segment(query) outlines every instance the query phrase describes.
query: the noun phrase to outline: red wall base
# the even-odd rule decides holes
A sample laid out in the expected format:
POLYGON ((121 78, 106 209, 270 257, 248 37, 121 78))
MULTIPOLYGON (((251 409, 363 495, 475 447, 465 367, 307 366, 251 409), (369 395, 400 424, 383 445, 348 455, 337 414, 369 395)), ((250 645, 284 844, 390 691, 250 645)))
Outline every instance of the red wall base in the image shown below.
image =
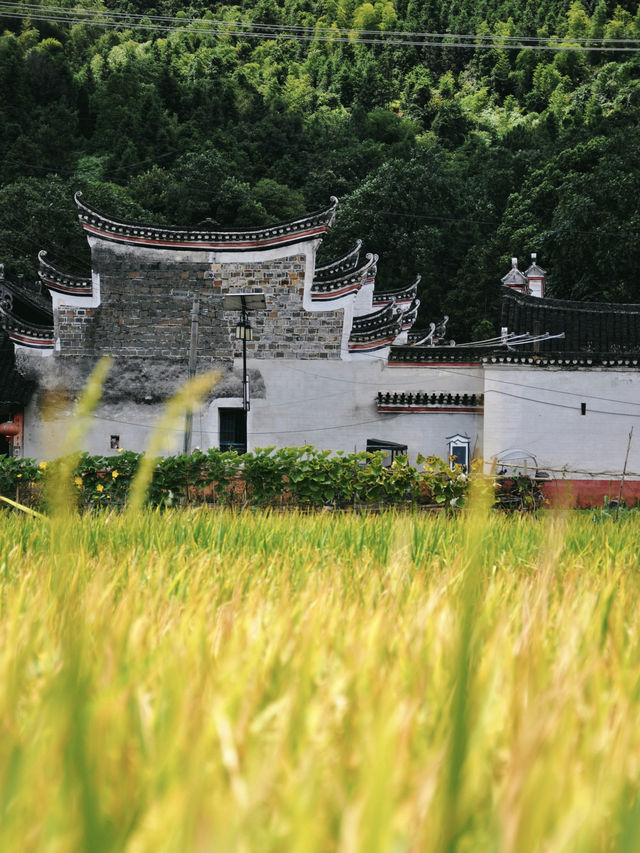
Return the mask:
MULTIPOLYGON (((555 507, 600 507, 604 505, 606 497, 609 501, 617 501, 620 493, 620 480, 566 479, 558 479, 544 482, 540 482, 541 489, 550 506, 555 507)), ((622 489, 622 500, 629 506, 634 506, 640 502, 640 480, 625 480, 622 489)))

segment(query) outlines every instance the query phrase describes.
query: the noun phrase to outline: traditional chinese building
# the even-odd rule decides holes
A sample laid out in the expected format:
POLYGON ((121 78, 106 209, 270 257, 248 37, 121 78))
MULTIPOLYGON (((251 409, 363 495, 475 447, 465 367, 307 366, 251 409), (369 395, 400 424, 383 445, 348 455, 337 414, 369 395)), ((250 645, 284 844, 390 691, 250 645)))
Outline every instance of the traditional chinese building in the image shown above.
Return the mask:
POLYGON ((624 472, 626 494, 640 494, 640 447, 627 439, 640 409, 640 306, 567 302, 546 297, 546 274, 535 258, 523 273, 515 260, 503 280, 501 331, 494 339, 461 345, 446 342, 446 319, 424 331, 416 330, 418 279, 383 293, 375 289, 378 256, 363 253, 361 243, 330 264, 316 265, 316 252, 336 217, 337 203, 294 221, 256 229, 200 230, 121 222, 93 209, 77 194, 79 220, 91 247, 91 271, 80 277, 64 273, 40 252, 40 284, 31 289, 5 282, 2 310, 5 330, 16 349, 17 365, 36 387, 3 416, 24 415, 23 454, 40 457, 56 455, 76 397, 98 359, 108 353, 114 362, 85 448, 103 455, 118 447, 143 450, 167 399, 191 374, 216 369, 222 376, 187 432, 182 427, 166 434, 166 452, 214 446, 244 448, 309 444, 334 451, 385 447, 391 457, 397 452, 454 457, 467 466, 474 455, 506 471, 526 470, 556 484, 570 480, 576 494, 613 495, 624 472), (232 298, 241 297, 258 306, 242 318, 232 298))

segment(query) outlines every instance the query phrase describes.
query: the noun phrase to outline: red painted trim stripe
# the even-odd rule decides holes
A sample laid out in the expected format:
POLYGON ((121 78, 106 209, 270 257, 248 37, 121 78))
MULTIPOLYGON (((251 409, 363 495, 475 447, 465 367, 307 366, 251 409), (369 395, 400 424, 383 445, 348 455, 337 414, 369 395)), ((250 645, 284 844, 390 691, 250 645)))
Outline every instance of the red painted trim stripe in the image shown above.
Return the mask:
POLYGON ((54 344, 53 338, 50 340, 28 337, 12 332, 8 332, 8 335, 11 340, 22 345, 29 346, 35 348, 43 348, 41 349, 53 348, 54 344))
POLYGON ((233 241, 217 243, 213 242, 157 240, 150 238, 118 234, 100 229, 83 222, 82 226, 86 231, 114 242, 129 243, 157 248, 190 248, 202 250, 225 250, 260 248, 267 248, 283 244, 300 242, 304 239, 325 233, 329 230, 328 226, 319 226, 315 228, 273 238, 268 238, 252 241, 233 241))
POLYGON ((69 295, 88 296, 92 296, 93 292, 92 287, 86 288, 87 287, 78 288, 66 287, 43 277, 42 282, 51 290, 69 295))
POLYGON ((332 291, 325 294, 311 292, 312 301, 329 301, 354 292, 360 289, 361 285, 359 284, 355 284, 336 291, 332 291))

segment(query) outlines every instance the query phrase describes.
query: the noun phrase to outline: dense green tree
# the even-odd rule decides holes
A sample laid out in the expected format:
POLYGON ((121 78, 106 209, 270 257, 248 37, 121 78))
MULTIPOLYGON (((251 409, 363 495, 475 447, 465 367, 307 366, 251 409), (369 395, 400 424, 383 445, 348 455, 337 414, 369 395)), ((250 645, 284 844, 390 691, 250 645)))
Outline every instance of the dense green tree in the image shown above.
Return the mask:
POLYGON ((635 54, 574 50, 580 39, 639 38, 640 14, 637 0, 479 0, 445 4, 431 0, 269 0, 228 5, 193 0, 187 8, 175 0, 160 0, 152 10, 135 0, 105 4, 117 12, 149 15, 137 28, 113 29, 2 17, 0 40, 0 258, 14 274, 34 276, 37 251, 43 247, 77 269, 86 261, 86 244, 76 221, 72 192, 81 188, 90 202, 119 217, 179 224, 215 221, 224 226, 249 225, 290 218, 324 205, 334 193, 342 202, 326 251, 346 248, 355 237, 365 237, 367 250, 381 252, 380 282, 395 287, 419 271, 423 274, 424 320, 449 312, 454 336, 464 338, 495 319, 499 280, 511 255, 537 250, 549 269, 556 294, 593 298, 636 299, 637 265, 634 244, 639 173, 636 140, 640 113, 640 60, 635 54), (443 44, 393 45, 389 32, 450 34, 443 44), (511 50, 513 36, 555 37, 560 51, 511 50), (315 27, 316 41, 287 38, 276 26, 315 27), (167 33, 153 29, 149 18, 154 14, 177 16, 180 25, 167 33), (457 47, 458 34, 498 37, 498 44, 457 47), (213 33, 215 21, 227 20, 233 32, 213 33))
POLYGON ((640 215, 636 204, 640 191, 640 169, 628 169, 629 162, 640 163, 640 148, 637 131, 631 135, 628 128, 615 130, 607 137, 596 137, 560 153, 541 169, 532 173, 519 192, 511 196, 497 238, 505 260, 509 252, 524 255, 537 250, 550 272, 549 285, 551 294, 560 298, 636 302, 640 302, 640 215))

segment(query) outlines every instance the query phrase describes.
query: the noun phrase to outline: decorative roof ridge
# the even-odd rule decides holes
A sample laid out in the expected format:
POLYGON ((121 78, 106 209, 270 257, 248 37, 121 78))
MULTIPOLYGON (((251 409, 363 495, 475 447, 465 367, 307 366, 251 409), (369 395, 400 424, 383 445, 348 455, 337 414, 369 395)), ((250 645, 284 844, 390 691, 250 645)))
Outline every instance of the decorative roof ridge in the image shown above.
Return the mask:
POLYGON ((417 292, 417 287, 421 280, 421 276, 419 273, 413 282, 405 287, 390 291, 381 291, 373 294, 373 304, 384 300, 388 300, 391 298, 395 298, 396 300, 403 299, 413 298, 417 292))
MULTIPOLYGON (((13 309, 13 297, 16 297, 24 303, 26 303, 37 311, 48 315, 52 315, 52 307, 48 296, 40 292, 34 292, 28 286, 17 284, 9 279, 3 278, 0 281, 0 301, 10 313, 13 309)), ((40 287, 40 283, 36 282, 37 286, 40 287)))
POLYGON ((483 355, 491 355, 495 350, 489 349, 468 348, 459 346, 453 347, 424 346, 417 344, 394 345, 389 356, 389 363, 418 362, 450 362, 481 363, 483 355))
POLYGON ((349 340, 349 349, 355 349, 362 348, 370 345, 374 345, 378 348, 392 344, 402 330, 403 325, 402 314, 390 314, 386 321, 378 324, 352 329, 349 340))
POLYGON ((346 273, 356 268, 359 261, 359 256, 362 245, 362 240, 358 239, 354 248, 342 256, 329 263, 316 268, 314 274, 314 279, 319 279, 332 278, 343 273, 346 273))
POLYGON ((78 210, 78 215, 83 228, 90 234, 115 242, 151 248, 190 248, 209 251, 213 250, 242 251, 271 248, 310 240, 324 235, 333 224, 339 201, 332 195, 330 207, 290 221, 257 228, 233 228, 213 230, 204 230, 196 228, 167 227, 115 220, 105 216, 82 200, 82 194, 79 190, 74 197, 78 210))
POLYGON ((394 318, 387 326, 351 334, 348 344, 349 352, 365 352, 383 348, 391 345, 402 330, 402 323, 398 318, 394 318))
POLYGON ((358 268, 350 271, 345 271, 330 277, 323 278, 319 280, 314 277, 312 288, 312 292, 322 292, 334 290, 341 287, 357 283, 359 287, 363 284, 366 277, 370 271, 372 266, 376 266, 379 256, 375 254, 367 253, 365 263, 358 268))
POLYGON ((521 304, 540 308, 544 307, 553 310, 573 310, 588 313, 616 312, 623 314, 640 314, 640 303, 622 303, 588 302, 577 300, 563 300, 546 297, 538 297, 516 291, 508 287, 504 287, 502 293, 502 300, 510 299, 521 304))
POLYGON ((428 329, 419 328, 421 329, 413 329, 409 330, 407 346, 417 346, 431 338, 434 328, 428 329))
POLYGON ((43 326, 30 322, 24 321, 8 311, 0 307, 0 322, 9 337, 15 344, 38 349, 52 349, 54 345, 54 331, 53 326, 43 326))
POLYGON ((527 364, 537 366, 555 366, 578 367, 602 366, 615 367, 640 367, 640 350, 625 352, 546 351, 542 352, 520 352, 494 347, 481 348, 460 346, 452 347, 437 347, 413 345, 397 345, 392 347, 389 356, 389 363, 401 364, 406 363, 417 363, 514 364, 527 364))
POLYGON ((420 300, 416 298, 406 307, 400 306, 399 307, 402 313, 403 328, 404 332, 409 330, 417 318, 418 311, 420 304, 420 300))
POLYGON ((570 352, 554 351, 539 353, 530 352, 526 353, 500 352, 484 353, 481 360, 485 363, 497 363, 532 364, 538 366, 583 366, 640 367, 640 351, 620 353, 611 352, 605 353, 570 352))
POLYGON ((53 322, 49 325, 37 324, 23 319, 14 314, 11 310, 6 310, 0 306, 0 319, 5 329, 9 326, 14 327, 19 327, 34 333, 53 334, 53 322))
POLYGON ((396 308, 395 302, 391 302, 376 311, 367 314, 358 316, 353 318, 352 329, 352 333, 356 333, 363 332, 369 329, 386 327, 392 320, 402 316, 400 311, 396 308))
POLYGON ((39 265, 38 276, 45 286, 54 291, 67 294, 84 295, 92 295, 93 290, 91 277, 87 278, 60 271, 46 260, 47 254, 46 250, 41 250, 38 255, 39 265))

